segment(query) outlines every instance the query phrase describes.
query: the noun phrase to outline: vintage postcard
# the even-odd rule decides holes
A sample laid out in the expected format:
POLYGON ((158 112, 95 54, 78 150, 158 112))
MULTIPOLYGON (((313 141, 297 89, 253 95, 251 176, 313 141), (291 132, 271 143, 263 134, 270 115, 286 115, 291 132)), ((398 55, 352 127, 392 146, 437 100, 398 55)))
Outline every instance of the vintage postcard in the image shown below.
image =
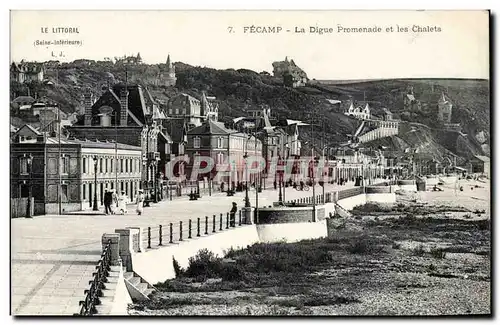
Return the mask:
POLYGON ((292 316, 491 316, 491 192, 490 11, 117 11, 14 11, 10 13, 10 155, 11 315, 144 316, 292 316))

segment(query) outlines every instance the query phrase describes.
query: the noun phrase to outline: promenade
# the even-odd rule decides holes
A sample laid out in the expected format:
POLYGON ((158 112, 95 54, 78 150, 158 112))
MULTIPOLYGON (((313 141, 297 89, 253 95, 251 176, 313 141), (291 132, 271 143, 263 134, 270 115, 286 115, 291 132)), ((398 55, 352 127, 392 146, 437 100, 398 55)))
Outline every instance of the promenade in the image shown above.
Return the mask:
MULTIPOLYGON (((135 226, 147 227, 216 214, 229 212, 232 202, 236 202, 239 209, 244 206, 244 192, 238 192, 231 198, 220 192, 205 196, 196 201, 189 201, 187 196, 170 201, 163 201, 146 208, 143 215, 138 216, 133 208, 125 215, 102 215, 82 214, 37 216, 31 219, 22 218, 12 219, 11 232, 11 291, 11 311, 13 315, 71 315, 79 311, 78 302, 84 298, 84 290, 89 288, 89 283, 101 253, 101 237, 103 233, 114 233, 114 229, 135 226)), ((278 191, 273 189, 259 193, 259 207, 267 206, 278 200, 278 191)), ((298 191, 288 186, 284 199, 289 200, 312 196, 312 188, 308 191, 298 191)), ((325 184, 325 192, 351 188, 355 185, 351 182, 343 186, 325 184)), ((255 189, 248 191, 252 206, 255 206, 255 189)), ((316 195, 322 194, 322 188, 316 185, 316 195)))

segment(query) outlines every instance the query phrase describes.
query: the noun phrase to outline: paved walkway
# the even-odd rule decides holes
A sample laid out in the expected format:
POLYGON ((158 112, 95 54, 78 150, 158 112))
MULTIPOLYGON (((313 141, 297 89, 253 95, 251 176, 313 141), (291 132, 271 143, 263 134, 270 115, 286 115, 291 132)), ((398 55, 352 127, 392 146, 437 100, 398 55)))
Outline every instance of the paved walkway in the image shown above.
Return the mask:
MULTIPOLYGON (((88 288, 94 270, 101 253, 101 237, 104 232, 113 233, 115 229, 133 226, 152 226, 220 213, 229 212, 232 201, 236 202, 239 208, 243 206, 244 191, 230 198, 220 193, 211 196, 204 196, 196 201, 189 201, 187 197, 171 201, 164 201, 145 209, 145 213, 139 216, 132 211, 125 215, 54 215, 38 216, 31 219, 22 218, 12 219, 11 235, 12 253, 11 267, 12 275, 11 298, 12 296, 11 311, 13 315, 70 315, 79 311, 78 302, 84 298, 84 290, 88 288)), ((278 192, 274 190, 264 190, 259 196, 259 206, 267 206, 278 200, 278 192)), ((312 195, 312 189, 306 192, 299 191, 286 187, 285 200, 291 200, 312 195)), ((353 182, 341 187, 329 184, 325 187, 326 192, 353 187, 353 182)), ((255 190, 250 190, 249 195, 253 206, 255 206, 255 190)), ((316 194, 322 194, 321 187, 316 186, 316 194)))

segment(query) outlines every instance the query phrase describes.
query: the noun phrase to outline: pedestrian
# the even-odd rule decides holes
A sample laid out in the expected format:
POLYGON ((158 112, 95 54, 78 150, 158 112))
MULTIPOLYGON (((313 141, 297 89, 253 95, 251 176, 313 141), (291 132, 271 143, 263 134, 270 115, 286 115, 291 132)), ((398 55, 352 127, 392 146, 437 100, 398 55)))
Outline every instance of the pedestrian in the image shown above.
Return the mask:
POLYGON ((277 188, 277 184, 276 180, 274 180, 273 184, 274 186, 275 191, 277 188))
POLYGON ((107 215, 112 213, 111 207, 112 201, 112 194, 107 188, 105 191, 104 198, 105 214, 107 215))
POLYGON ((115 190, 113 190, 115 189, 111 190, 112 201, 111 206, 111 213, 114 214, 116 213, 114 212, 118 210, 118 197, 115 190))
POLYGON ((139 189, 136 199, 137 207, 136 206, 136 211, 138 215, 141 215, 143 211, 144 199, 143 189, 139 189))
POLYGON ((237 210, 237 206, 236 202, 232 202, 232 207, 230 211, 230 225, 231 227, 235 227, 235 217, 237 210))
POLYGON ((122 215, 126 213, 127 213, 127 209, 126 204, 128 201, 128 197, 125 192, 126 191, 122 191, 120 196, 118 198, 118 210, 122 215))

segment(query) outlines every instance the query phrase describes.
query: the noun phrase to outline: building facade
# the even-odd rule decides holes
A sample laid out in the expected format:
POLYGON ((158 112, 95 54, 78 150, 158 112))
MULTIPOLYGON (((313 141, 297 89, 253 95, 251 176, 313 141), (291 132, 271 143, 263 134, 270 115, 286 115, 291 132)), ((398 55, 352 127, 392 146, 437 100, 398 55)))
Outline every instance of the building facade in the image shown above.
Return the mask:
MULTIPOLYGON (((39 133, 35 139, 21 141, 19 132, 11 144, 11 198, 28 197, 30 188, 35 204, 34 208, 35 214, 56 214, 93 208, 94 193, 96 193, 98 206, 103 206, 104 193, 106 189, 116 189, 120 192, 124 191, 132 202, 141 184, 141 148, 118 143, 116 152, 114 143, 63 138, 60 140, 39 133)), ((28 129, 19 129, 26 137, 28 129)))
POLYGON ((18 63, 13 62, 10 69, 10 79, 16 81, 20 83, 26 83, 35 81, 42 82, 44 78, 44 68, 43 64, 38 63, 34 62, 26 62, 22 61, 18 63))
POLYGON ((453 105, 447 96, 446 97, 444 93, 443 92, 438 102, 438 120, 443 123, 448 124, 452 123, 451 122, 452 112, 453 105))
POLYGON ((145 189, 148 197, 164 171, 165 166, 170 158, 172 140, 162 125, 162 121, 166 118, 164 113, 160 110, 159 106, 148 91, 140 85, 134 85, 116 84, 103 93, 99 99, 94 102, 90 93, 85 93, 85 114, 75 124, 68 128, 71 136, 84 139, 104 141, 109 140, 141 148, 142 161, 141 165, 142 181, 141 187, 145 189))
MULTIPOLYGON (((246 166, 245 153, 249 156, 262 156, 262 144, 260 140, 253 135, 239 132, 233 129, 226 128, 223 123, 208 120, 202 125, 192 129, 187 133, 187 140, 186 153, 191 161, 187 167, 187 175, 190 179, 193 168, 193 164, 195 156, 207 156, 212 158, 215 164, 211 171, 201 176, 214 178, 220 170, 229 174, 227 176, 216 178, 214 182, 222 182, 229 184, 240 182, 244 180, 245 166, 246 166)), ((249 176, 249 181, 254 181, 261 176, 249 176)))

